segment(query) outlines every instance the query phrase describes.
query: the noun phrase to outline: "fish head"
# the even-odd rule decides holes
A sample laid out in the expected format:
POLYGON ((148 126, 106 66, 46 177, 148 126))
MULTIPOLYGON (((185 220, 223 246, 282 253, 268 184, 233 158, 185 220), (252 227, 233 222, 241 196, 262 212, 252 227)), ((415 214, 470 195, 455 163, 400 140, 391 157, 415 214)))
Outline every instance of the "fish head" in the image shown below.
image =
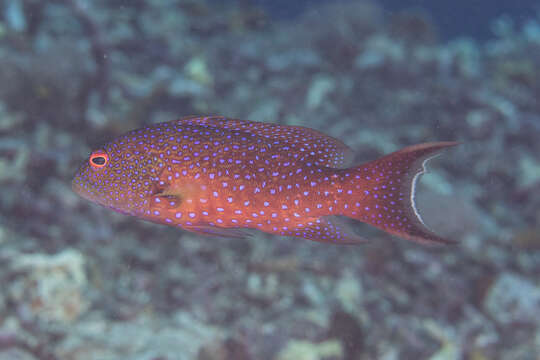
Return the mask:
POLYGON ((136 146, 124 138, 108 144, 101 148, 93 151, 79 169, 73 179, 72 184, 73 191, 86 199, 124 214, 137 215, 144 211, 152 192, 154 182, 157 178, 156 174, 159 167, 154 166, 156 157, 149 152, 136 146))

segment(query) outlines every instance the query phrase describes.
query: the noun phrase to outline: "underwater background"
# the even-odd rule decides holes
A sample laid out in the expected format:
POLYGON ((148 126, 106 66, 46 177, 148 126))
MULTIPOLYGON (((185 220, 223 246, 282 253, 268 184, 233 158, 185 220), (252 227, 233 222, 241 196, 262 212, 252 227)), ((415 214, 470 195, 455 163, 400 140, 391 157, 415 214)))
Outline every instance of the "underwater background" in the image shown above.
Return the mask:
POLYGON ((0 359, 51 359, 221 360, 452 359, 540 359, 540 17, 536 1, 434 1, 105 0, 1 0, 0 11, 0 359), (359 223, 357 232, 372 239, 362 246, 337 246, 259 233, 248 239, 208 238, 118 214, 82 199, 71 191, 71 178, 93 149, 131 129, 192 114, 218 114, 236 118, 311 127, 344 141, 356 151, 359 163, 419 142, 455 140, 463 143, 432 161, 418 188, 419 210, 437 233, 459 241, 459 245, 428 247, 398 239, 359 223))

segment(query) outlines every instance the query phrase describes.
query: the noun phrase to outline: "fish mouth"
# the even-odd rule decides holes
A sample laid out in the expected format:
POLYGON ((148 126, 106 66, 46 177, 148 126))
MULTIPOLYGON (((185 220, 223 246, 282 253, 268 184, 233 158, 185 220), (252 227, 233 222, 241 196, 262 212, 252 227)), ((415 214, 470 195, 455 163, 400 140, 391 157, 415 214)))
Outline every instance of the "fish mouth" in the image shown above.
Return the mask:
POLYGON ((72 191, 78 194, 79 192, 79 185, 76 181, 76 178, 72 180, 71 185, 72 191))
POLYGON ((76 182, 76 180, 75 178, 72 182, 71 187, 73 192, 77 194, 83 198, 92 201, 94 201, 89 193, 86 191, 84 189, 80 184, 76 182))
POLYGON ((80 182, 78 181, 78 177, 75 177, 72 181, 71 185, 72 191, 81 197, 92 202, 99 203, 100 203, 99 199, 82 186, 80 182))
POLYGON ((105 202, 97 196, 93 194, 87 190, 80 184, 75 182, 75 179, 72 183, 72 188, 73 192, 74 192, 82 198, 90 202, 98 205, 116 210, 117 209, 113 207, 105 202))
POLYGON ((71 183, 71 187, 73 192, 82 196, 81 192, 81 188, 77 181, 77 178, 74 178, 71 183))
POLYGON ((94 194, 86 189, 81 183, 77 181, 78 179, 76 176, 72 181, 71 185, 72 191, 84 199, 90 201, 90 202, 98 205, 126 215, 135 215, 134 211, 125 210, 122 204, 112 204, 104 200, 98 195, 94 194))

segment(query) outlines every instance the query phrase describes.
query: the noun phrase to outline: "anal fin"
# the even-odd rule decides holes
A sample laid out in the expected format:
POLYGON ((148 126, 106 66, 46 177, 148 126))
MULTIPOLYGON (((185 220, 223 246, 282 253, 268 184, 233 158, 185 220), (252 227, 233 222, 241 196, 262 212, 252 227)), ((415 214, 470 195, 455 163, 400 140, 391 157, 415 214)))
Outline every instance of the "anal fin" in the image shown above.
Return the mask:
POLYGON ((288 235, 299 237, 314 241, 342 245, 347 245, 366 243, 368 240, 356 234, 351 227, 344 221, 338 217, 334 216, 324 216, 305 226, 298 227, 289 231, 288 235))
POLYGON ((200 224, 196 225, 190 225, 188 226, 184 225, 181 227, 185 230, 202 235, 207 236, 213 236, 231 238, 246 238, 247 234, 243 231, 239 229, 235 228, 225 228, 214 226, 207 224, 200 224))

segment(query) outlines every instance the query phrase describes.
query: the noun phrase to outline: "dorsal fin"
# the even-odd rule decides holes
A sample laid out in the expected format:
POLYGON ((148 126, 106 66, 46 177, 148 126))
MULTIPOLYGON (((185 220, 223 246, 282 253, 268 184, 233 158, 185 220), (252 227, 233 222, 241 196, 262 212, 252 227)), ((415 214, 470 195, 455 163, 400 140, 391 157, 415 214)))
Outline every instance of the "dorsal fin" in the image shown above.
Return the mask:
POLYGON ((191 116, 177 120, 177 124, 182 125, 199 125, 233 131, 240 131, 245 133, 272 139, 279 142, 275 145, 280 146, 283 154, 288 154, 297 152, 302 154, 301 160, 305 162, 311 162, 321 166, 337 168, 344 168, 351 164, 353 156, 353 152, 349 147, 339 140, 312 129, 300 126, 291 126, 234 119, 218 116, 199 117, 195 116, 191 116))

